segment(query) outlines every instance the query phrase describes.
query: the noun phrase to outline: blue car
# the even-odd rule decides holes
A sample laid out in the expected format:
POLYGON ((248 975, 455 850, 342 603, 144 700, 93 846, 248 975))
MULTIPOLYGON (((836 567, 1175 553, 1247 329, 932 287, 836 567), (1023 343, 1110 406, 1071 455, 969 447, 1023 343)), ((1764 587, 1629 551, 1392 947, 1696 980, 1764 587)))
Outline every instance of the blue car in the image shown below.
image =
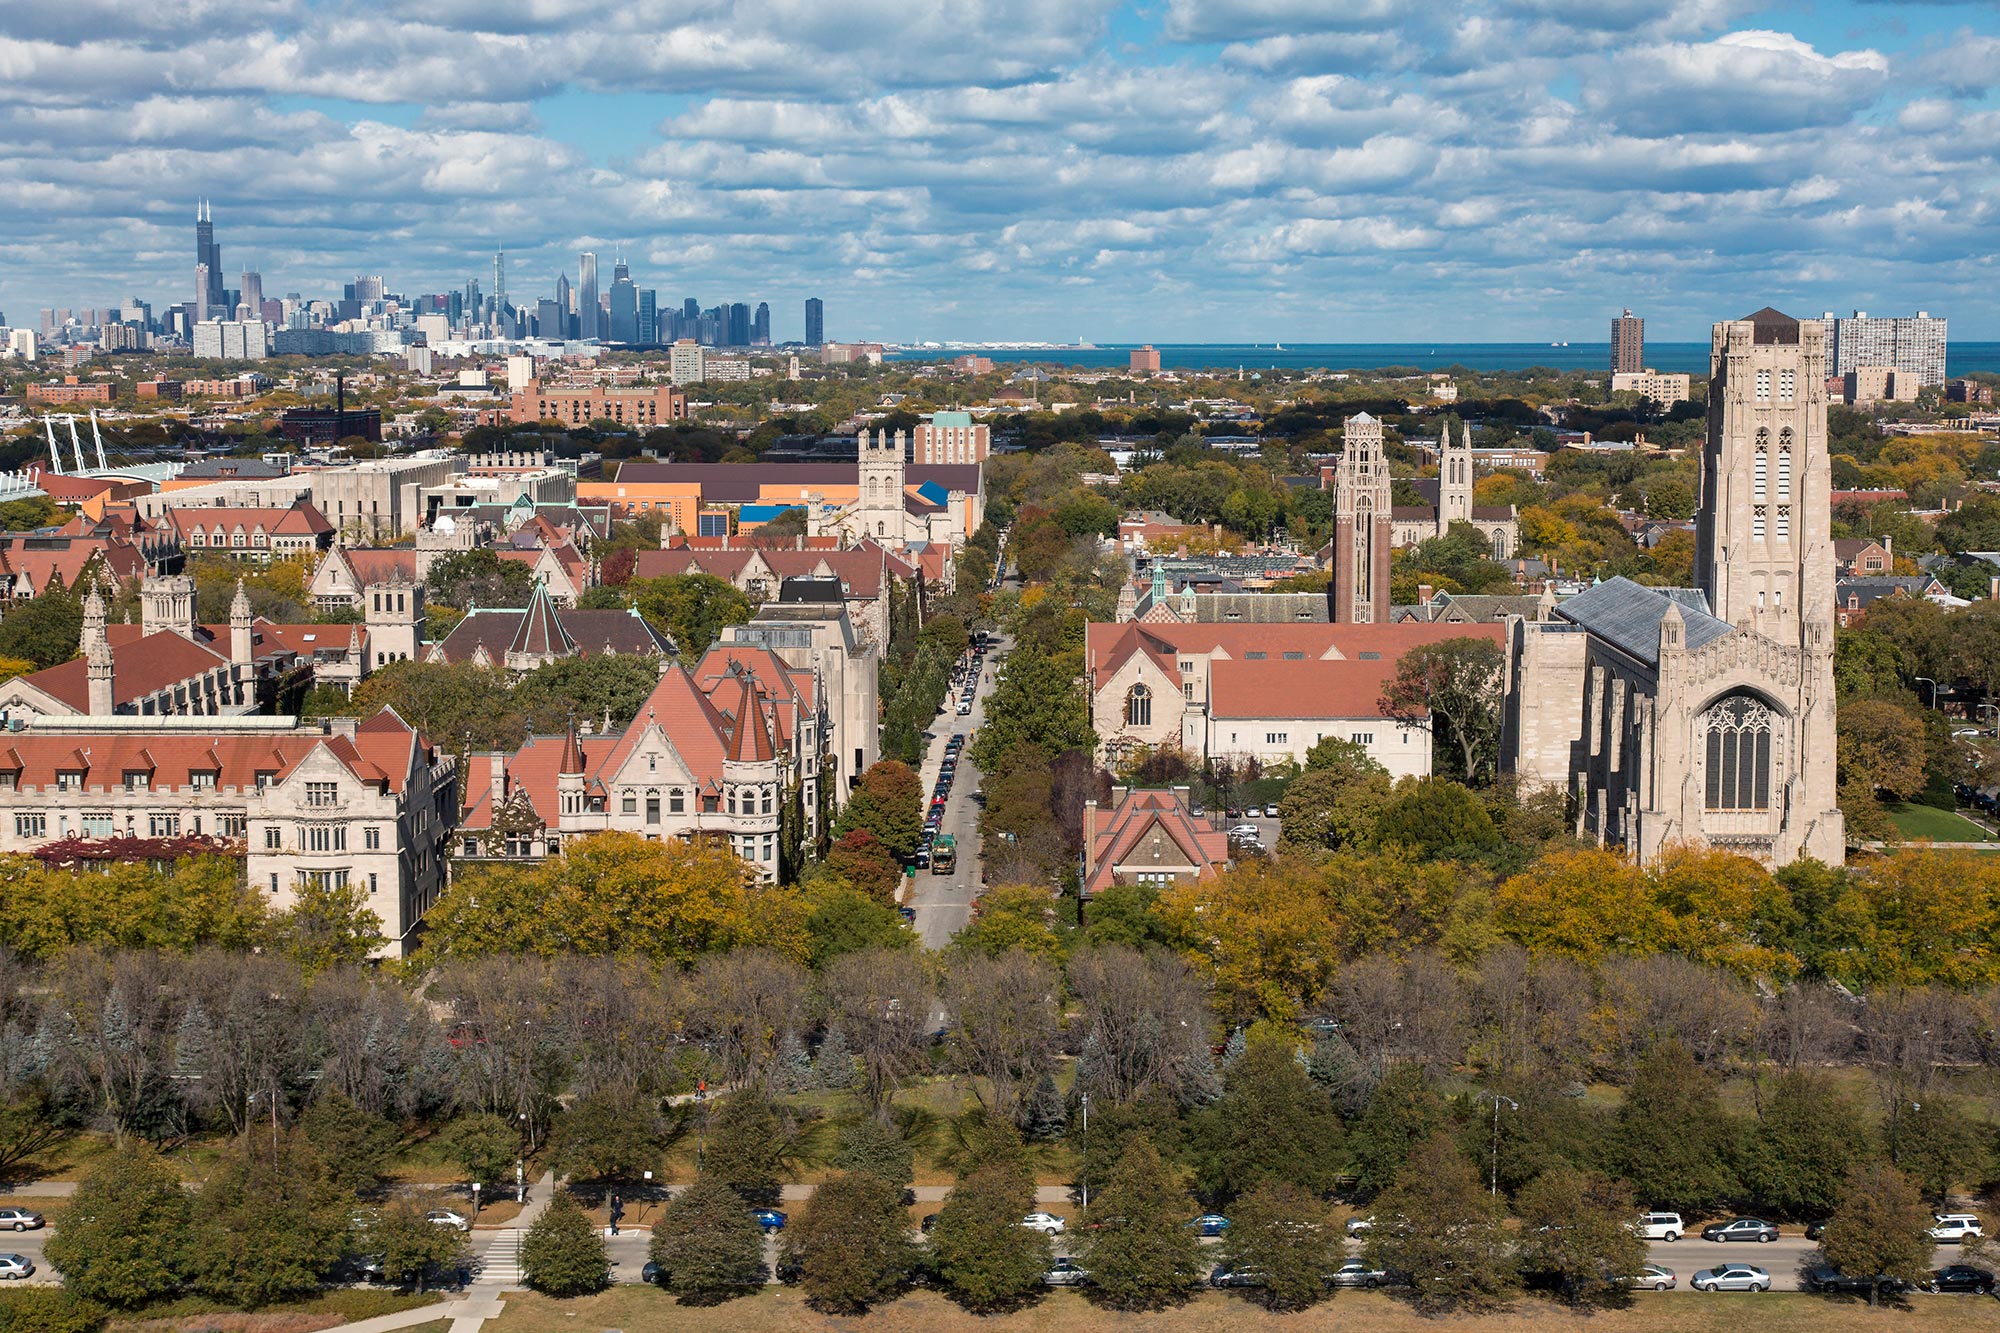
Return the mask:
POLYGON ((1209 1237, 1219 1236, 1229 1228, 1231 1222, 1226 1216, 1211 1213, 1198 1216, 1186 1225, 1197 1229, 1202 1236, 1209 1237))
POLYGON ((783 1229, 786 1224, 787 1216, 783 1211, 772 1209, 758 1209, 753 1212, 753 1220, 767 1233, 774 1232, 783 1229))

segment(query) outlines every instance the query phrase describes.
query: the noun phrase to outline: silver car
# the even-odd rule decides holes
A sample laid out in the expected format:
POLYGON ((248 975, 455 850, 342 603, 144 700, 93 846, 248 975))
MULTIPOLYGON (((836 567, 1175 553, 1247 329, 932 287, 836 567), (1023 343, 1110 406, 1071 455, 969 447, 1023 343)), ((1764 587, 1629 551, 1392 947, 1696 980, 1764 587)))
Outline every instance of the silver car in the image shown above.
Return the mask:
POLYGON ((0 1207, 0 1229, 9 1229, 18 1232, 34 1229, 39 1229, 45 1225, 45 1220, 42 1215, 30 1209, 15 1207, 0 1207))
POLYGON ((1062 1258, 1055 1261, 1051 1268, 1044 1273, 1043 1280, 1044 1284, 1050 1286, 1077 1286, 1086 1285, 1089 1281, 1089 1273, 1069 1258, 1062 1258))
POLYGON ((0 1280, 21 1280, 32 1276, 36 1270, 34 1263, 28 1257, 18 1254, 6 1253, 0 1255, 0 1280))
POLYGON ((1691 1279, 1693 1289, 1706 1292, 1735 1291, 1765 1292, 1770 1289, 1771 1281, 1768 1272, 1756 1266, 1743 1263, 1728 1263, 1697 1272, 1691 1279))
POLYGON ((1659 1265, 1649 1263, 1642 1266, 1638 1273, 1632 1276, 1620 1279, 1621 1284, 1632 1288, 1661 1291, 1673 1289, 1677 1284, 1677 1278, 1674 1271, 1659 1265))
POLYGON ((1391 1278, 1386 1271, 1374 1268, 1363 1261, 1355 1259, 1346 1262, 1327 1279, 1330 1285, 1340 1288, 1361 1288, 1372 1289, 1388 1284, 1391 1278))

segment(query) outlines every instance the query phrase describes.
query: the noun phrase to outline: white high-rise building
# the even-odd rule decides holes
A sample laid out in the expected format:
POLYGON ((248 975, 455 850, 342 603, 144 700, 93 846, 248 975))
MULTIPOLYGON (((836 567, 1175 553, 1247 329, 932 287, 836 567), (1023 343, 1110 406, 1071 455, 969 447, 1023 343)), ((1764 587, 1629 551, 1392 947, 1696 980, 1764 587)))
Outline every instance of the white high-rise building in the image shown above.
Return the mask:
POLYGON ((1883 367, 1914 377, 1922 387, 1943 387, 1946 372, 1947 320, 1920 310, 1914 317, 1873 317, 1857 310, 1850 318, 1836 318, 1830 311, 1823 317, 1831 331, 1831 374, 1844 375, 1862 367, 1883 367))
POLYGON ((261 360, 269 355, 266 327, 261 320, 227 321, 217 319, 196 324, 193 329, 192 352, 195 357, 224 360, 261 360))
POLYGON ((685 385, 705 382, 705 363, 704 350, 695 339, 678 339, 670 350, 670 375, 673 385, 685 385))

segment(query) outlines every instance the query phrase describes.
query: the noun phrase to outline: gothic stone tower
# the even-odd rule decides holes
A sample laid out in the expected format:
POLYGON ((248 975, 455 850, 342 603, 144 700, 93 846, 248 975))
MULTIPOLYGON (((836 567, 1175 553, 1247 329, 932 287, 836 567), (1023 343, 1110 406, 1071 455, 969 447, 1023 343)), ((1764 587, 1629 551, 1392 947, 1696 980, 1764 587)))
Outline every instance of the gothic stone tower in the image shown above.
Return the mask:
POLYGON ((858 472, 859 493, 856 514, 861 536, 898 541, 902 540, 906 466, 907 432, 870 431, 863 429, 859 435, 858 472))
POLYGON ((1335 471, 1335 514, 1330 616, 1334 622, 1387 623, 1390 603, 1391 482, 1382 450, 1383 432, 1381 422, 1365 412, 1345 420, 1343 450, 1335 471))
POLYGON ((1437 521, 1439 535, 1444 535, 1453 522, 1471 522, 1473 514, 1473 466, 1472 445, 1469 425, 1462 426, 1459 444, 1454 445, 1451 438, 1450 421, 1445 421, 1440 440, 1439 497, 1437 521))

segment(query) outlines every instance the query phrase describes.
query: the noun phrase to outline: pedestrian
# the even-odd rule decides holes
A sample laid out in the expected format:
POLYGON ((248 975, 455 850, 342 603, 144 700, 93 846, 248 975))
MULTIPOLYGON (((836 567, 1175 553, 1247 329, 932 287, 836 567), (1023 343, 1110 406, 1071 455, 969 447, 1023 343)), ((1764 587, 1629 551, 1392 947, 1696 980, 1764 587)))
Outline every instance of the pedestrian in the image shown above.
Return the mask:
POLYGON ((610 1232, 615 1236, 619 1234, 619 1223, 624 1213, 624 1206, 621 1197, 614 1192, 610 1197, 609 1206, 610 1232))

